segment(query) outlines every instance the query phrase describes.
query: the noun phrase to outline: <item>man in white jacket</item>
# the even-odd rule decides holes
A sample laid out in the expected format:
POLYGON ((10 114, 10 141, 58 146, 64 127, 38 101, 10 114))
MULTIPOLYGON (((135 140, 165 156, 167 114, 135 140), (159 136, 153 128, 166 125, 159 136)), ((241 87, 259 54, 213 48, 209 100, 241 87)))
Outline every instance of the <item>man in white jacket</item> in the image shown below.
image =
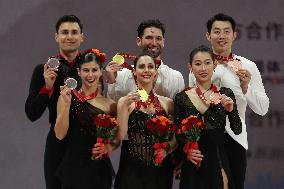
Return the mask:
MULTIPOLYGON (((242 132, 240 135, 236 135, 230 130, 228 118, 227 121, 225 139, 225 147, 229 160, 232 177, 235 183, 236 189, 243 189, 244 185, 247 162, 246 151, 248 148, 247 136, 245 120, 245 114, 247 105, 256 113, 260 115, 264 115, 267 113, 269 106, 269 99, 266 94, 265 91, 260 73, 255 63, 245 58, 232 53, 232 46, 237 34, 235 29, 236 24, 233 18, 227 15, 221 14, 217 14, 207 21, 207 31, 206 35, 207 39, 211 44, 213 51, 215 55, 215 59, 218 63, 213 75, 212 79, 215 84, 232 89, 235 95, 238 111, 243 123, 242 126, 242 132)), ((195 79, 192 73, 189 76, 189 86, 195 86, 195 79)))
MULTIPOLYGON (((173 69, 166 65, 164 63, 161 59, 161 54, 165 44, 165 37, 164 39, 165 29, 164 24, 157 19, 155 20, 145 20, 141 22, 137 29, 138 35, 136 39, 136 44, 142 51, 152 55, 158 64, 158 75, 155 83, 154 90, 159 95, 168 97, 173 99, 174 95, 183 90, 185 86, 184 81, 182 74, 178 71, 173 69)), ((132 74, 132 71, 126 68, 121 69, 121 68, 118 64, 114 62, 110 62, 106 67, 106 71, 108 87, 108 94, 112 99, 117 100, 121 97, 126 95, 130 92, 136 90, 136 84, 132 74)))

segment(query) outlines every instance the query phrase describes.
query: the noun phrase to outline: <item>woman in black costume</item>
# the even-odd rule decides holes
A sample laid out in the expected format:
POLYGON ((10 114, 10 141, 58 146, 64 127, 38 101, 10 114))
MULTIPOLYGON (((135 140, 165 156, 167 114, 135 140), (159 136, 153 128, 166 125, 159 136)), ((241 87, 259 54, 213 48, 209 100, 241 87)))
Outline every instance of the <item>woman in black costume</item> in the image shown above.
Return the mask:
MULTIPOLYGON (((198 150, 190 149, 188 152, 184 153, 185 160, 182 166, 181 175, 180 189, 186 189, 190 188, 199 189, 209 189, 234 188, 234 183, 230 173, 230 169, 227 157, 224 148, 224 132, 227 115, 230 122, 230 127, 235 134, 239 134, 242 132, 241 127, 241 122, 238 113, 234 95, 231 89, 223 87, 219 88, 212 84, 211 79, 215 67, 213 53, 210 49, 204 46, 200 46, 192 51, 190 55, 190 59, 189 68, 193 73, 196 79, 196 87, 185 89, 184 91, 177 94, 174 100, 175 108, 175 119, 178 124, 185 118, 193 115, 203 119, 205 123, 205 129, 202 131, 200 139, 198 142, 199 148, 198 150)), ((186 141, 182 138, 178 137, 179 144, 182 148, 186 141)))
POLYGON ((64 189, 111 189, 113 172, 111 162, 108 156, 109 152, 113 150, 115 145, 103 145, 99 143, 96 143, 97 135, 96 127, 93 120, 95 115, 102 114, 108 114, 114 116, 116 115, 116 106, 115 102, 102 96, 100 92, 99 85, 102 75, 102 64, 105 60, 105 54, 96 49, 88 49, 82 56, 82 60, 78 70, 78 74, 82 81, 82 88, 78 91, 69 89, 66 85, 61 88, 61 94, 58 101, 57 108, 57 117, 55 127, 55 133, 57 138, 61 140, 66 137, 68 142, 66 152, 62 161, 57 170, 57 176, 61 181, 64 189), (101 160, 99 154, 100 152, 104 154, 103 158, 101 160), (96 160, 91 160, 94 154, 96 160))
POLYGON ((117 121, 119 126, 117 135, 120 140, 128 138, 127 143, 122 143, 121 157, 118 171, 115 182, 115 188, 118 189, 172 189, 173 169, 171 155, 167 155, 176 147, 176 142, 174 136, 168 143, 168 149, 153 150, 153 146, 155 142, 151 135, 147 130, 146 121, 148 120, 154 115, 169 117, 173 112, 173 101, 169 98, 157 95, 153 90, 153 86, 157 73, 156 66, 152 57, 146 54, 143 54, 138 56, 134 62, 134 71, 133 73, 136 79, 138 90, 142 88, 147 92, 148 96, 147 100, 143 103, 140 99, 144 94, 136 91, 131 92, 126 96, 122 97, 118 102, 118 110, 117 121), (158 156, 164 160, 160 166, 156 166, 154 162, 155 156, 158 156))

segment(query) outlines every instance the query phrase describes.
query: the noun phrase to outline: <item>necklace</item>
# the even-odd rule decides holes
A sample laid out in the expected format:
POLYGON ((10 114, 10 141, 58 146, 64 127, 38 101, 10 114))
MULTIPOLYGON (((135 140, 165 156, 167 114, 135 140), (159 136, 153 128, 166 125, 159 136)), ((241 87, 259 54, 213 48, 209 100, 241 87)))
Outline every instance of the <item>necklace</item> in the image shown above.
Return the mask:
POLYGON ((81 89, 78 91, 74 90, 72 91, 76 97, 77 97, 79 101, 83 102, 96 98, 96 97, 98 93, 98 87, 95 92, 94 92, 89 95, 85 95, 84 91, 81 89))
POLYGON ((198 87, 200 86, 196 86, 196 90, 195 88, 196 93, 199 97, 203 103, 207 105, 212 104, 211 100, 210 98, 210 102, 207 101, 204 95, 204 94, 210 90, 212 90, 213 94, 216 93, 218 93, 217 87, 213 84, 212 83, 209 89, 208 89, 203 93, 202 93, 200 88, 198 87))
POLYGON ((224 56, 214 54, 214 59, 218 61, 221 64, 227 64, 232 71, 236 73, 237 71, 238 73, 239 69, 242 69, 242 65, 240 59, 233 57, 235 56, 231 53, 228 57, 222 57, 224 56))
POLYGON ((140 101, 136 102, 136 107, 138 110, 141 109, 142 106, 144 109, 148 108, 152 103, 156 113, 164 113, 164 111, 157 96, 156 96, 152 90, 151 90, 149 94, 148 99, 144 102, 143 103, 140 99, 140 101))
MULTIPOLYGON (((204 92, 202 92, 203 97, 204 95, 204 94, 208 92, 211 88, 211 85, 210 88, 209 88, 204 92)), ((200 91, 201 91, 201 90, 200 89, 200 91)))
POLYGON ((214 54, 214 59, 221 63, 221 64, 225 63, 226 64, 228 62, 233 60, 234 55, 231 53, 229 53, 231 54, 227 57, 219 55, 214 54))

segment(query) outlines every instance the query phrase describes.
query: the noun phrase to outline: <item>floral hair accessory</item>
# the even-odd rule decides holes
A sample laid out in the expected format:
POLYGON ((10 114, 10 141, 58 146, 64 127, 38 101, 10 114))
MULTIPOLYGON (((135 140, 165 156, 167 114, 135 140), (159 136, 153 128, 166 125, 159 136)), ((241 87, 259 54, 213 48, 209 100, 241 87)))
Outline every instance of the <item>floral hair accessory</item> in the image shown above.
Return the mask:
POLYGON ((92 49, 88 49, 85 53, 87 54, 88 53, 96 54, 95 55, 98 59, 100 64, 101 62, 101 64, 104 63, 106 60, 106 54, 102 52, 101 53, 98 49, 94 48, 90 48, 92 49))

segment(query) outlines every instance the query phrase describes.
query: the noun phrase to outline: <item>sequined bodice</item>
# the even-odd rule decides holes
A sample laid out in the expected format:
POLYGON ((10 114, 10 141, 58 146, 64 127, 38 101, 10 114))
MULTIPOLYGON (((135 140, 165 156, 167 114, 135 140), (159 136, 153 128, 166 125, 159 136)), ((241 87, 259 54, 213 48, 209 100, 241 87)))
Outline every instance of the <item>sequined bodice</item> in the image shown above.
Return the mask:
POLYGON ((113 169, 109 157, 105 156, 100 160, 92 160, 92 148, 96 142, 97 136, 96 127, 93 120, 96 115, 105 112, 87 102, 79 102, 73 95, 70 109, 70 113, 69 126, 67 138, 67 146, 64 152, 64 156, 59 165, 57 169, 56 175, 64 185, 68 185, 72 188, 111 188, 113 169))
POLYGON ((69 141, 70 151, 74 151, 78 150, 82 152, 83 153, 87 153, 90 157, 90 153, 93 146, 96 142, 96 127, 94 123, 94 117, 95 115, 104 113, 105 112, 100 109, 96 107, 95 107, 87 102, 82 102, 78 101, 76 97, 72 97, 72 100, 70 112, 70 125, 69 127, 68 134, 70 137, 69 141))
POLYGON ((142 164, 149 166, 154 165, 153 163, 153 159, 154 155, 153 145, 155 142, 151 135, 148 132, 146 126, 146 121, 150 119, 149 115, 139 110, 135 109, 130 115, 129 117, 128 128, 128 143, 127 156, 133 160, 137 160, 138 161, 142 164))

